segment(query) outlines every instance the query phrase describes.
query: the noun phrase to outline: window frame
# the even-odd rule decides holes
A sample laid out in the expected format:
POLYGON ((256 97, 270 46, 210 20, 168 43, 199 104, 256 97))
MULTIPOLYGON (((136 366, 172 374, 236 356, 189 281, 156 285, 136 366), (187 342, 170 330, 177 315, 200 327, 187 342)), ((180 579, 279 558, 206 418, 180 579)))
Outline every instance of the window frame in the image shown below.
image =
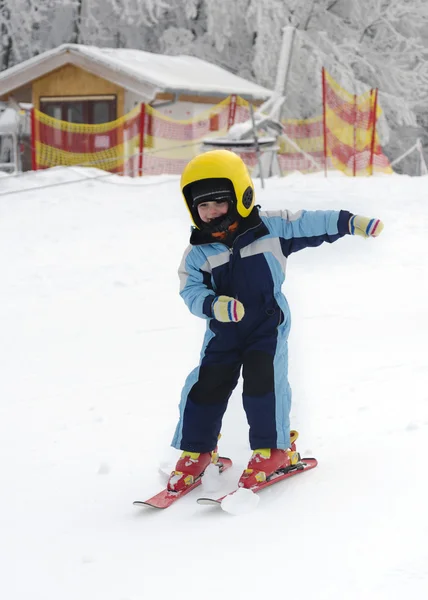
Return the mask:
MULTIPOLYGON (((71 96, 41 96, 39 99, 39 110, 44 113, 49 115, 48 108, 54 106, 59 107, 61 111, 61 116, 60 120, 67 122, 68 110, 73 103, 78 104, 82 104, 82 112, 83 124, 95 125, 100 123, 94 123, 95 102, 108 101, 109 118, 108 122, 117 120, 117 95, 103 95, 71 96)), ((55 144, 63 149, 67 151, 71 151, 72 141, 72 133, 58 130, 55 134, 55 144)), ((85 143, 85 152, 95 152, 100 150, 104 146, 99 146, 98 142, 106 143, 102 139, 105 135, 90 135, 85 143)), ((116 135, 113 131, 113 140, 109 136, 109 146, 117 144, 116 135)))
POLYGON ((55 105, 61 107, 61 119, 59 120, 67 121, 67 110, 69 105, 75 103, 83 103, 83 118, 85 124, 94 124, 94 107, 96 102, 103 101, 109 102, 109 119, 107 122, 115 121, 117 118, 117 95, 91 95, 89 96, 41 96, 39 100, 39 110, 47 115, 48 113, 46 109, 50 106, 55 105))

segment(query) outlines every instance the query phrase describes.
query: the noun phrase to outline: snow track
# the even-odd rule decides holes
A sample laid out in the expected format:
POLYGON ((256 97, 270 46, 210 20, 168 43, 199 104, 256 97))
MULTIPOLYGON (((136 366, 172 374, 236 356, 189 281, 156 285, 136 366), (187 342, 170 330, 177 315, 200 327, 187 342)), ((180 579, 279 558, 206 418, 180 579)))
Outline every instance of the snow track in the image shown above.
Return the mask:
MULTIPOLYGON (((386 229, 378 239, 349 238, 290 256, 285 290, 294 319, 289 343, 290 379, 293 389, 292 426, 299 430, 298 451, 319 458, 317 470, 265 490, 256 511, 236 517, 197 506, 195 491, 165 512, 135 511, 133 499, 150 496, 165 485, 157 465, 175 462, 176 452, 168 448, 178 414, 179 395, 187 372, 197 364, 205 324, 189 314, 179 296, 177 269, 189 237, 189 224, 176 177, 130 180, 113 177, 109 186, 94 178, 103 174, 87 169, 54 169, 22 178, 0 178, 0 448, 2 480, 0 500, 0 553, 2 597, 14 600, 143 600, 171 595, 176 599, 287 598, 302 600, 396 600, 425 598, 428 584, 428 494, 423 460, 428 450, 428 226, 427 177, 384 176, 372 179, 297 175, 268 181, 264 192, 256 181, 257 201, 265 209, 342 209, 383 219, 386 229)), ((234 467, 222 476, 223 491, 233 488, 250 454, 239 384, 226 414, 219 451, 234 460, 234 467)))

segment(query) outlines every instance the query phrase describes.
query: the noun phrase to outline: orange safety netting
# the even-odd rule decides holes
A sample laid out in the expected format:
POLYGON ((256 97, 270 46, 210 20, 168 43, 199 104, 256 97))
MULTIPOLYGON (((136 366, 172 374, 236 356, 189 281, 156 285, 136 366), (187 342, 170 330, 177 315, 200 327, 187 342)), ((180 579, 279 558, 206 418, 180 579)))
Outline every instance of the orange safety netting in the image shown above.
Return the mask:
MULTIPOLYGON (((97 167, 112 172, 133 176, 144 174, 180 174, 190 159, 201 152, 203 140, 225 136, 230 126, 250 119, 250 106, 246 100, 233 95, 214 106, 187 120, 172 119, 153 107, 142 104, 126 115, 112 122, 95 125, 72 123, 56 120, 37 110, 33 114, 33 168, 44 168, 60 165, 76 165, 97 167)), ((376 130, 377 119, 381 113, 375 90, 357 96, 348 93, 323 70, 323 114, 311 119, 282 121, 283 134, 279 136, 275 152, 281 173, 286 174, 293 171, 308 172, 330 168, 338 169, 349 175, 368 175, 374 172, 393 172, 383 153, 376 130)), ((238 151, 250 170, 258 163, 254 147, 238 151)))

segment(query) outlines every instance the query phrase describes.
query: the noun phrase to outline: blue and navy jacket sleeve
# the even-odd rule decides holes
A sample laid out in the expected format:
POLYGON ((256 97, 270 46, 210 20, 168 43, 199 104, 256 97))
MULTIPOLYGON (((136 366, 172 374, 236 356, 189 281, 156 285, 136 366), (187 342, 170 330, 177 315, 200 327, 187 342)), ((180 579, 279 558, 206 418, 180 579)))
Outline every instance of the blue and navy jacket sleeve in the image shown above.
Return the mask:
POLYGON ((324 242, 332 243, 349 233, 349 223, 352 213, 345 211, 307 211, 303 210, 296 213, 292 213, 286 209, 279 211, 268 211, 259 213, 262 219, 268 227, 272 234, 280 238, 282 252, 286 257, 293 253, 308 247, 315 247, 320 245, 324 242))
POLYGON ((180 294, 192 314, 202 318, 212 318, 212 304, 215 298, 215 293, 212 288, 211 277, 211 270, 204 254, 198 247, 193 246, 189 246, 185 252, 178 271, 180 282, 180 294))

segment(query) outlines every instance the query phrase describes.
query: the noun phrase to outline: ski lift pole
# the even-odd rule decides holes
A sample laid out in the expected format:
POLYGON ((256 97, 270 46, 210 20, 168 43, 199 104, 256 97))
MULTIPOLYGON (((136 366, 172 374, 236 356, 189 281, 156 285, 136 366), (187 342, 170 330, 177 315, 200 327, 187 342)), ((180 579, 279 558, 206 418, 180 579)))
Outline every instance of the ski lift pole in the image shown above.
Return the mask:
POLYGON ((260 148, 258 140, 254 116, 254 111, 251 102, 249 104, 253 131, 254 137, 254 142, 259 169, 261 184, 263 190, 264 188, 264 181, 262 168, 260 148))
POLYGON ((424 158, 423 149, 422 143, 420 138, 418 138, 416 142, 416 146, 420 156, 420 175, 427 175, 428 173, 428 169, 424 158))

